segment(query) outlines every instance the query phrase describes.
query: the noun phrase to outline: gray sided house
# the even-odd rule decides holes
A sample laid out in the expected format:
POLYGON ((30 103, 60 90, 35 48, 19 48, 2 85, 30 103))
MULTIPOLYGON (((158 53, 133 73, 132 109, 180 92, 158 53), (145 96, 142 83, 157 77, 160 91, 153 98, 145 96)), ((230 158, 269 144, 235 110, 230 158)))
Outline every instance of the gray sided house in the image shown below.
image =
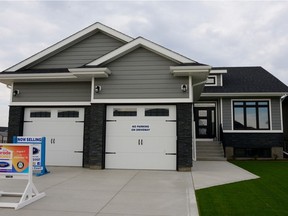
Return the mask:
POLYGON ((261 67, 214 68, 197 62, 141 37, 133 38, 99 23, 95 23, 71 36, 0 73, 0 81, 11 88, 8 141, 12 141, 12 136, 45 136, 47 140, 46 155, 48 165, 65 166, 80 166, 98 169, 148 169, 190 171, 194 159, 223 159, 233 157, 283 157, 283 148, 284 142, 282 104, 281 97, 288 92, 288 88, 282 83, 261 67))

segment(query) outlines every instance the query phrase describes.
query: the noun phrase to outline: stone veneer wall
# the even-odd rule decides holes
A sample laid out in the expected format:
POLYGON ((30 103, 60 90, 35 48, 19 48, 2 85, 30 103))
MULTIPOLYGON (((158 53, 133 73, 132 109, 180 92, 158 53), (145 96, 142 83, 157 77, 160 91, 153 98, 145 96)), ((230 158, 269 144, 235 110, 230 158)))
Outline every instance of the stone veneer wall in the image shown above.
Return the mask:
MULTIPOLYGON (((104 168, 105 160, 104 156, 105 150, 105 146, 106 112, 106 108, 105 104, 92 104, 90 108, 90 122, 85 127, 86 131, 84 132, 85 136, 85 142, 84 140, 85 150, 85 159, 88 155, 89 158, 89 167, 93 169, 102 169, 104 168)), ((89 117, 89 113, 84 117, 89 117)), ((86 158, 84 161, 88 162, 86 158)), ((85 164, 87 168, 88 164, 85 164)))
POLYGON ((223 135, 223 139, 226 151, 226 156, 229 160, 230 159, 235 156, 234 155, 234 148, 271 148, 271 158, 275 157, 275 153, 279 159, 283 158, 283 153, 279 149, 283 149, 284 139, 284 135, 281 133, 224 133, 223 135))
POLYGON ((9 110, 9 114, 8 133, 8 143, 12 143, 13 141, 13 136, 22 136, 23 134, 23 130, 24 112, 24 107, 18 106, 10 106, 9 110))
POLYGON ((177 104, 176 109, 177 107, 177 167, 178 171, 191 171, 192 163, 192 104, 177 104))

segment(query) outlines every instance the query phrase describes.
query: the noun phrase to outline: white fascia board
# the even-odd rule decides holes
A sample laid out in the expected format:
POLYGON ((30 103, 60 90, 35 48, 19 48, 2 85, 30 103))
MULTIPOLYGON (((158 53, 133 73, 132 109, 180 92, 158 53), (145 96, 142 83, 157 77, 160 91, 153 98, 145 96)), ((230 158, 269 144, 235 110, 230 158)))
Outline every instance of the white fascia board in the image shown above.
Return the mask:
POLYGON ((85 65, 88 66, 96 66, 105 62, 110 61, 118 57, 122 56, 132 50, 136 49, 138 47, 142 46, 160 55, 173 61, 175 61, 181 63, 194 63, 196 62, 192 60, 172 51, 165 48, 159 45, 140 37, 128 43, 109 53, 85 65))
MULTIPOLYGON (((170 67, 170 71, 184 70, 188 71, 193 70, 210 70, 212 67, 208 65, 194 65, 196 66, 191 65, 189 66, 172 66, 170 67)), ((194 63, 196 63, 195 61, 194 63)))
POLYGON ((170 69, 171 73, 175 76, 205 76, 205 77, 205 81, 207 77, 206 76, 208 76, 211 68, 211 66, 205 65, 197 66, 171 66, 170 69))
POLYGON ((189 98, 185 98, 181 99, 177 98, 163 99, 95 99, 91 100, 91 103, 103 103, 112 104, 119 103, 124 104, 139 103, 148 103, 146 104, 157 103, 192 103, 192 99, 190 96, 189 98))
POLYGON ((19 74, 12 73, 10 74, 1 74, 0 79, 0 80, 5 79, 21 79, 38 78, 49 78, 53 77, 57 78, 61 77, 62 78, 75 78, 75 76, 71 73, 26 73, 28 74, 23 73, 19 74))
POLYGON ((223 70, 211 69, 210 72, 212 74, 222 74, 227 73, 227 70, 223 70))
POLYGON ((74 41, 88 34, 93 31, 97 30, 97 29, 114 37, 115 38, 119 39, 126 42, 129 42, 134 39, 130 37, 115 30, 104 25, 100 23, 96 23, 78 32, 59 42, 38 53, 23 61, 5 70, 5 72, 14 72, 32 63, 45 56, 74 41))
POLYGON ((71 73, 79 78, 84 77, 105 78, 107 78, 111 73, 111 71, 107 68, 75 68, 71 69, 68 69, 71 73))
POLYGON ((4 74, 0 76, 0 82, 8 85, 16 81, 26 82, 28 81, 32 82, 35 81, 39 81, 46 80, 44 81, 51 80, 61 80, 59 79, 67 80, 76 79, 78 78, 74 75, 70 73, 53 73, 35 74, 16 74, 13 73, 9 74, 4 74))
POLYGON ((12 102, 8 105, 13 106, 49 106, 53 107, 58 106, 90 106, 91 104, 90 100, 89 102, 12 102))
POLYGON ((201 97, 243 97, 247 96, 251 97, 256 96, 262 97, 267 96, 279 96, 279 97, 285 94, 285 92, 262 92, 248 93, 242 92, 244 93, 203 93, 202 92, 201 97))

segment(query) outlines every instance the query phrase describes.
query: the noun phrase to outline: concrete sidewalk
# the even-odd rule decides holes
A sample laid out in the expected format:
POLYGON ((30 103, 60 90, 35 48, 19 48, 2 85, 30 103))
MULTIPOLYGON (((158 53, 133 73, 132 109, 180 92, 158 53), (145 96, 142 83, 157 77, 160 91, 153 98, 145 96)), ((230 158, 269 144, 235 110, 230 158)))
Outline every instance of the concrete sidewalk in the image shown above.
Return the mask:
MULTIPOLYGON (((93 170, 81 168, 61 167, 49 167, 50 174, 39 177, 34 177, 33 180, 38 190, 47 193, 45 197, 19 210, 0 208, 0 216, 86 216, 176 216, 198 216, 198 211, 194 188, 197 189, 244 180, 257 178, 258 177, 236 166, 224 161, 201 161, 194 163, 193 172, 159 171, 123 170, 93 170)), ((0 190, 12 192, 23 192, 27 182, 22 180, 0 180, 0 190)), ((0 197, 0 202, 14 202, 19 200, 19 198, 12 197, 0 197)))
POLYGON ((200 189, 231 183, 247 180, 255 179, 259 178, 259 177, 245 170, 226 161, 197 161, 193 163, 193 171, 192 171, 195 190, 200 189))

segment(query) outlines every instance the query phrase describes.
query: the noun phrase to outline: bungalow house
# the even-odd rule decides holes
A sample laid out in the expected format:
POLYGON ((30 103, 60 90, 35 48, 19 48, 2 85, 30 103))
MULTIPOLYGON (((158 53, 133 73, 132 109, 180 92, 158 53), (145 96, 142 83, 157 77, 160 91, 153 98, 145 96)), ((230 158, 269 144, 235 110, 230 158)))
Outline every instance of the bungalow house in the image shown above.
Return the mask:
POLYGON ((13 136, 45 136, 47 141, 46 146, 46 165, 80 166, 98 169, 110 168, 115 169, 153 169, 186 171, 191 169, 193 160, 201 159, 201 147, 211 152, 216 148, 223 152, 220 156, 224 160, 224 151, 227 157, 250 157, 256 155, 260 157, 283 157, 283 126, 281 97, 288 92, 288 87, 261 67, 213 68, 207 64, 202 64, 141 37, 132 38, 100 23, 95 23, 52 46, 5 70, 0 73, 0 81, 11 88, 8 140, 11 142, 13 136))

